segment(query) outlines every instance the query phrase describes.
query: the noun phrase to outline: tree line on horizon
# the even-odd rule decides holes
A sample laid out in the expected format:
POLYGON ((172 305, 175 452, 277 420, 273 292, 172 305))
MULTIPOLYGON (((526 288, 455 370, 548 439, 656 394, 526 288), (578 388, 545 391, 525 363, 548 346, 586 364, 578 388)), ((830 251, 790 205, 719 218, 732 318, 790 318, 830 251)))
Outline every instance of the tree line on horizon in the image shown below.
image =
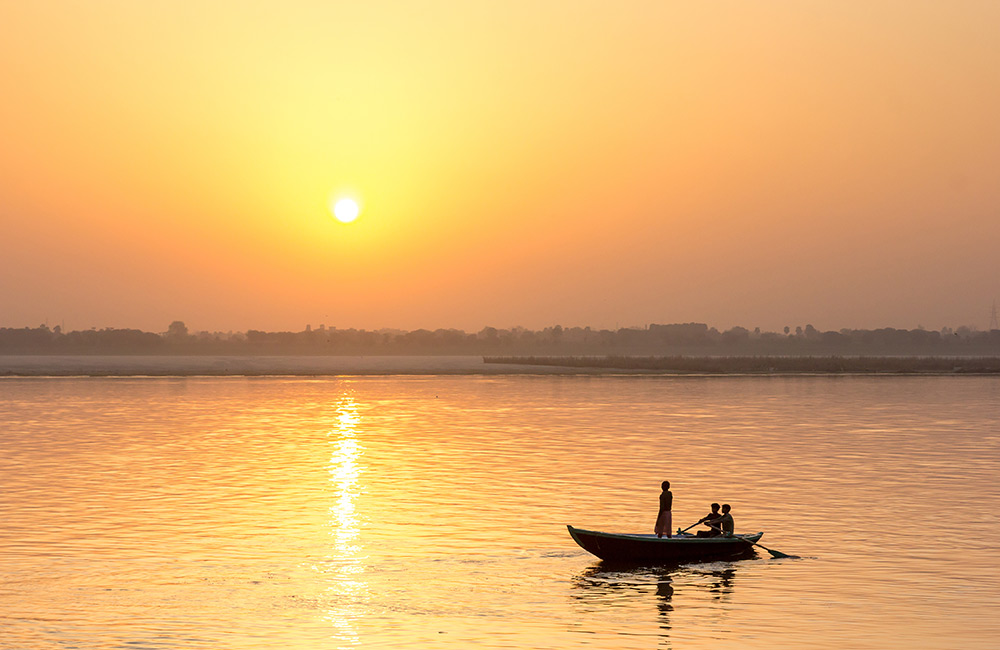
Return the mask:
POLYGON ((772 332, 736 327, 722 331, 702 323, 661 324, 612 330, 554 326, 535 331, 520 327, 505 329, 486 327, 472 334, 459 329, 375 330, 306 327, 303 331, 190 332, 182 321, 173 321, 164 333, 155 333, 132 329, 104 328, 64 332, 60 327, 0 328, 0 354, 211 355, 491 355, 664 355, 711 356, 715 355, 790 356, 845 355, 1000 356, 1000 330, 979 331, 968 327, 938 330, 884 328, 869 330, 820 331, 810 325, 772 332))

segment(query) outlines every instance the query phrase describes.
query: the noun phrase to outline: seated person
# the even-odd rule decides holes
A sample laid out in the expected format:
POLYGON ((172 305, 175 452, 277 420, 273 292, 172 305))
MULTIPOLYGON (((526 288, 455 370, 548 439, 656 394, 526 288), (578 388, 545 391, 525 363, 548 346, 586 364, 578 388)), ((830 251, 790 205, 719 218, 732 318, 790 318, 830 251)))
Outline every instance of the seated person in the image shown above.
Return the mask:
POLYGON ((720 518, 709 524, 713 528, 719 531, 721 535, 728 536, 732 536, 734 532, 734 520, 730 512, 732 507, 728 504, 723 504, 721 508, 722 515, 720 518))
POLYGON ((711 527, 713 523, 720 519, 722 516, 719 511, 720 507, 719 503, 711 503, 711 512, 707 515, 699 520, 698 523, 703 523, 710 528, 707 530, 700 530, 696 532, 696 537, 713 537, 721 534, 719 531, 711 527))

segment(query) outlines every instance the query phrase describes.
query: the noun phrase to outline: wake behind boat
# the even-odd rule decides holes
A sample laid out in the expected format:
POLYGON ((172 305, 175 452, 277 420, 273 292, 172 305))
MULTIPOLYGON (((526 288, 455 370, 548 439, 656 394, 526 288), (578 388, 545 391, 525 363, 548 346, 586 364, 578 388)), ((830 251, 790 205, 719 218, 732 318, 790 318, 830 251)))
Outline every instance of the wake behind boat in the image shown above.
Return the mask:
POLYGON ((764 532, 713 537, 700 537, 684 534, 679 536, 658 538, 655 534, 629 534, 609 533, 580 529, 567 525, 570 534, 580 547, 601 559, 609 562, 633 564, 676 564, 690 562, 746 558, 755 555, 753 546, 762 536, 764 532))

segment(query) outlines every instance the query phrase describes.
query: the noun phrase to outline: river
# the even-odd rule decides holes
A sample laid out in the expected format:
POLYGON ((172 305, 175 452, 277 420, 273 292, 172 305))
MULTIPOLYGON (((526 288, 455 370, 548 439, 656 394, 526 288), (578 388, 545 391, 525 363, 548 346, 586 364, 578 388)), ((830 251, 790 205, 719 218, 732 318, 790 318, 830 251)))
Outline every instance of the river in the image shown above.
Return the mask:
POLYGON ((0 648, 568 648, 995 648, 1000 635, 1000 569, 996 558, 1000 487, 1000 377, 712 377, 417 374, 319 377, 44 377, 0 378, 0 648), (610 569, 575 545, 564 526, 613 531, 651 532, 661 480, 672 481, 675 528, 695 522, 713 501, 731 503, 738 531, 764 531, 763 544, 801 559, 754 559, 666 568, 610 569))

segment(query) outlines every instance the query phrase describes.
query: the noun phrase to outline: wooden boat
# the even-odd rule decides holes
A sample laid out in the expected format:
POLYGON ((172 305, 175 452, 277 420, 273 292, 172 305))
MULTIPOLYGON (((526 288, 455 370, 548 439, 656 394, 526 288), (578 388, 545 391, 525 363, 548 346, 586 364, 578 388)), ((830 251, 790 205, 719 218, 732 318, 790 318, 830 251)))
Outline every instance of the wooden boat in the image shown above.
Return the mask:
POLYGON ((655 534, 618 534, 585 530, 567 526, 570 534, 579 546, 594 555, 608 562, 641 565, 656 565, 745 558, 754 556, 754 545, 761 537, 764 532, 707 538, 684 534, 680 536, 658 538, 655 534))

